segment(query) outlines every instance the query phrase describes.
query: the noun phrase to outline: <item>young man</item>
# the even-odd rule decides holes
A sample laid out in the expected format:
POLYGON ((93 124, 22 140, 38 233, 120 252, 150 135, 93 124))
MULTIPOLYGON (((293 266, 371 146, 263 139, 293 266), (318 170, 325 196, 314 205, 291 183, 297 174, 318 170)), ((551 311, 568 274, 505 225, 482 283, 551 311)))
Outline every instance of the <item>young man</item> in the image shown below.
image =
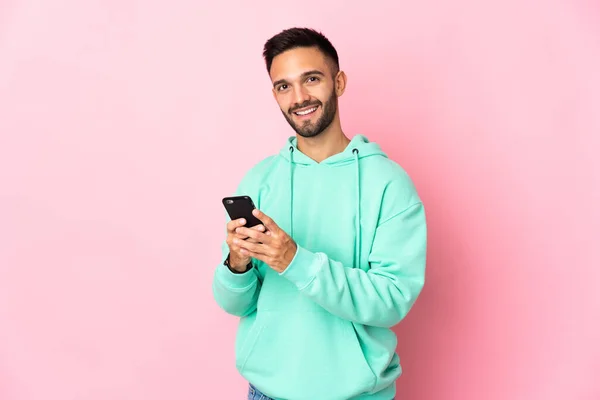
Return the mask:
POLYGON ((391 328, 406 316, 424 286, 427 232, 423 205, 408 174, 384 153, 379 146, 360 134, 349 139, 342 130, 337 98, 346 90, 347 77, 340 69, 337 52, 327 38, 313 30, 295 28, 283 31, 266 42, 263 53, 272 83, 274 98, 296 135, 288 138, 280 152, 264 159, 247 172, 235 194, 251 196, 257 208, 254 215, 264 224, 250 228, 244 227, 245 221, 236 220, 227 222, 227 238, 222 247, 224 262, 217 267, 212 289, 216 301, 226 312, 241 317, 235 345, 238 371, 250 382, 249 399, 323 400, 371 399, 391 400, 396 393, 395 381, 402 371, 396 350, 397 339, 391 328))

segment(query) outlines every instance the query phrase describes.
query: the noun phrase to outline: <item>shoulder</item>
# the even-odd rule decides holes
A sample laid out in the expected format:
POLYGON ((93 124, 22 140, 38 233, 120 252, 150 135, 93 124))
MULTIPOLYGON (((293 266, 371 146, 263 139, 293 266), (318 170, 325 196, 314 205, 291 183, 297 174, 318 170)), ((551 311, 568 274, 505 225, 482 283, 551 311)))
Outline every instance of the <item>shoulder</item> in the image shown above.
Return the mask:
POLYGON ((256 196, 258 195, 258 191, 265 181, 276 168, 280 160, 279 161, 280 156, 276 155, 271 155, 262 159, 249 168, 240 181, 237 190, 237 194, 246 194, 256 196))
POLYGON ((271 155, 262 159, 256 163, 247 171, 242 179, 242 182, 249 182, 256 183, 261 180, 265 178, 269 171, 273 170, 276 165, 279 161, 279 155, 271 155))
POLYGON ((377 170, 382 179, 389 181, 411 181, 410 177, 406 170, 397 162, 391 159, 386 156, 377 156, 370 159, 369 169, 377 170))
POLYGON ((397 162, 387 157, 378 156, 380 157, 373 157, 369 159, 365 169, 368 174, 370 179, 376 178, 380 183, 391 187, 395 190, 399 190, 416 191, 415 185, 413 180, 407 171, 397 162))
POLYGON ((365 179, 373 180, 377 181, 378 185, 381 189, 380 193, 382 194, 381 202, 384 209, 390 209, 389 212, 397 212, 412 206, 421 202, 415 183, 407 171, 397 162, 387 157, 372 157, 365 169, 365 179))

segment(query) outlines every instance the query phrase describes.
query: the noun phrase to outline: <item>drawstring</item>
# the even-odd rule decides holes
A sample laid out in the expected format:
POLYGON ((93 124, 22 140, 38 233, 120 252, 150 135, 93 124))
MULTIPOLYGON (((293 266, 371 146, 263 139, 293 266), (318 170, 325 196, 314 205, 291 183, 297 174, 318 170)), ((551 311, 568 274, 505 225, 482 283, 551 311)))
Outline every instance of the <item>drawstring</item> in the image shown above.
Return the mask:
POLYGON ((290 185, 290 217, 289 215, 290 221, 290 237, 293 238, 293 155, 294 147, 290 145, 289 149, 290 153, 289 163, 290 185))
MULTIPOLYGON (((354 259, 355 267, 359 268, 361 261, 361 220, 360 201, 361 203, 360 194, 360 178, 359 155, 359 150, 355 148, 352 151, 355 157, 356 177, 356 195, 355 204, 356 208, 355 227, 356 236, 355 241, 355 248, 354 259)), ((290 146, 289 149, 290 155, 289 160, 290 190, 290 212, 289 216, 290 228, 290 237, 293 237, 293 158, 294 147, 290 146)))
POLYGON ((355 148, 352 151, 355 156, 356 176, 356 197, 355 201, 356 209, 356 219, 355 223, 356 225, 355 230, 356 234, 355 249, 355 267, 359 268, 361 261, 361 226, 360 201, 361 203, 360 194, 360 179, 359 156, 359 150, 355 148))

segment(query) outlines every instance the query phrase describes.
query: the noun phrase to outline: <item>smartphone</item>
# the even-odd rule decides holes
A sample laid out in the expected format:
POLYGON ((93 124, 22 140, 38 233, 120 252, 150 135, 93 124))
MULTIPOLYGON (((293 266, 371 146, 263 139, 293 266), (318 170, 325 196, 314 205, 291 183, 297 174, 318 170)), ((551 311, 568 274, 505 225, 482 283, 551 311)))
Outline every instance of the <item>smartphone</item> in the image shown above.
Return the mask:
POLYGON ((229 215, 232 220, 243 218, 247 221, 246 222, 245 227, 252 227, 263 223, 251 213, 256 208, 252 199, 248 196, 234 196, 232 197, 225 197, 222 201, 225 208, 229 215))

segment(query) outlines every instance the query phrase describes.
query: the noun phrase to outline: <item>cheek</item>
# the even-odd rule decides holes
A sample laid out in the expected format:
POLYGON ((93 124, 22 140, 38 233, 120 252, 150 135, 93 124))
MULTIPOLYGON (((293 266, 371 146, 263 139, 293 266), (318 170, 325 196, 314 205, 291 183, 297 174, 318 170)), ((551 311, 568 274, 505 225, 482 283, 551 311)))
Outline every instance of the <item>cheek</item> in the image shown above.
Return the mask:
POLYGON ((288 111, 292 104, 290 99, 288 98, 291 96, 285 95, 279 95, 275 98, 279 106, 283 111, 288 112, 288 111))
POLYGON ((332 88, 328 88, 321 86, 320 87, 316 87, 313 89, 309 91, 309 93, 310 97, 318 100, 323 104, 325 104, 329 99, 331 95, 331 92, 332 88))

